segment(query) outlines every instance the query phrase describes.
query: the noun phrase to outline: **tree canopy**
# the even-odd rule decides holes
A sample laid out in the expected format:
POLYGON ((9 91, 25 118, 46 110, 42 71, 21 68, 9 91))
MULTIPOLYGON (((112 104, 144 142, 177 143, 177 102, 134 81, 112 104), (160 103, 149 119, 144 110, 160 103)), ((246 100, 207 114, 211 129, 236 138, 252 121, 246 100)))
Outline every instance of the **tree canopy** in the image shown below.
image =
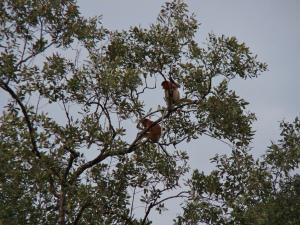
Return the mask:
POLYGON ((228 86, 233 79, 248 79, 255 78, 267 69, 266 64, 259 61, 246 45, 233 37, 220 36, 210 33, 203 44, 196 43, 195 37, 199 24, 194 15, 189 13, 186 3, 176 0, 164 4, 155 22, 148 27, 132 26, 129 30, 111 31, 102 24, 100 17, 84 18, 74 0, 33 1, 29 0, 5 0, 0 3, 0 82, 1 94, 6 101, 0 115, 0 224, 58 224, 62 225, 97 224, 101 225, 114 224, 142 225, 151 224, 150 214, 154 209, 163 214, 165 208, 164 203, 170 199, 179 198, 183 203, 183 213, 173 220, 175 224, 283 224, 299 224, 299 176, 295 174, 300 158, 300 124, 298 118, 292 123, 282 122, 282 140, 270 146, 265 156, 254 160, 249 149, 254 132, 251 126, 256 114, 249 112, 247 101, 241 98, 228 86), (215 156, 212 161, 217 167, 209 174, 190 170, 187 151, 191 139, 200 139, 204 135, 229 143, 233 149, 230 155, 215 156), (160 83, 165 80, 175 81, 179 85, 182 98, 190 100, 178 103, 172 109, 159 105, 151 107, 146 103, 151 94, 162 98, 160 83), (153 143, 144 137, 151 127, 139 130, 135 127, 143 118, 152 118, 154 125, 159 124, 163 129, 159 143, 153 143), (179 143, 185 143, 186 149, 177 149, 179 143), (138 212, 140 205, 144 210, 138 212))

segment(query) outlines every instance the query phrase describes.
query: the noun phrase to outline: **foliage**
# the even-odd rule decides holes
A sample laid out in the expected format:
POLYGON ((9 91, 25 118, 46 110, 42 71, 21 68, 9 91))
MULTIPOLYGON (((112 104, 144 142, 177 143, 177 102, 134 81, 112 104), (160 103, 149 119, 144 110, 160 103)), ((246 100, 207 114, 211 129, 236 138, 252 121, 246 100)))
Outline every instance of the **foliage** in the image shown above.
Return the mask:
POLYGON ((163 213, 165 201, 174 198, 186 199, 183 214, 176 219, 175 224, 196 224, 202 222, 209 224, 275 224, 286 220, 295 225, 299 222, 296 215, 299 207, 299 177, 290 175, 299 165, 299 121, 282 124, 282 140, 277 144, 272 144, 264 159, 256 160, 250 154, 248 147, 254 133, 251 126, 256 116, 247 109, 248 103, 228 87, 232 79, 253 79, 266 69, 266 65, 260 62, 244 43, 239 42, 236 38, 209 34, 205 44, 199 45, 194 38, 199 26, 194 15, 190 15, 186 4, 180 0, 164 3, 156 22, 146 28, 135 26, 123 31, 110 31, 103 26, 99 18, 83 18, 75 1, 71 0, 34 1, 30 0, 5 0, 0 3, 0 87, 7 100, 0 116, 0 224, 115 224, 144 225, 152 223, 148 215, 154 210, 163 213), (204 135, 230 143, 234 149, 230 156, 217 156, 212 159, 217 168, 207 175, 196 169, 188 182, 183 185, 183 179, 189 172, 188 156, 184 149, 177 149, 178 143, 187 143, 192 139, 197 139, 204 135), (180 91, 183 97, 190 100, 179 104, 169 110, 165 107, 148 105, 149 95, 160 98, 160 83, 164 80, 174 80, 181 86, 180 91), (135 128, 138 122, 145 117, 157 118, 154 123, 163 127, 163 134, 158 145, 143 138, 146 130, 139 131, 135 128), (144 214, 138 213, 135 206, 144 206, 144 214), (286 208, 286 214, 281 213, 281 208, 286 208))
POLYGON ((230 156, 216 156, 212 160, 216 165, 216 169, 207 175, 195 170, 189 183, 192 198, 186 202, 183 215, 178 217, 176 223, 177 225, 190 224, 196 224, 200 222, 208 224, 257 224, 261 225, 286 224, 294 225, 299 224, 300 196, 299 176, 297 173, 299 166, 300 154, 300 122, 297 117, 293 123, 281 122, 282 138, 278 144, 272 144, 266 154, 260 160, 254 160, 247 150, 241 149, 235 149, 230 156))

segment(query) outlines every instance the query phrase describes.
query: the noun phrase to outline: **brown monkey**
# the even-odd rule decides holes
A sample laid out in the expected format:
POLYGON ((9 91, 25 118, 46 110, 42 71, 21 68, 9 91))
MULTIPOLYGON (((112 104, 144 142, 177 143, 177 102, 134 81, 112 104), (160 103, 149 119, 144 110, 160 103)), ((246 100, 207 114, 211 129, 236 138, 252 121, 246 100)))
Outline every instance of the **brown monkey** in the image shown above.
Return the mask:
POLYGON ((154 122, 149 119, 145 118, 140 121, 141 125, 142 123, 143 128, 148 129, 148 130, 145 134, 146 137, 153 142, 158 142, 160 138, 162 130, 160 125, 158 124, 153 125, 154 122))
POLYGON ((174 105, 179 103, 180 101, 180 94, 178 89, 179 87, 179 85, 173 82, 169 81, 163 81, 161 84, 164 90, 165 95, 165 99, 167 106, 168 109, 172 109, 174 105))

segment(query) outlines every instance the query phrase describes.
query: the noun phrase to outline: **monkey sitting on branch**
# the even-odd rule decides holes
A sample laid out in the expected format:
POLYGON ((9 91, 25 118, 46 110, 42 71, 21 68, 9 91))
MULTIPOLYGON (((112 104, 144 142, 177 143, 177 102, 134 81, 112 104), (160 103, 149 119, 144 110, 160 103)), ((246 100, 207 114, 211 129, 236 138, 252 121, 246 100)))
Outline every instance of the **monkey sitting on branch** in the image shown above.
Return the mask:
POLYGON ((184 98, 180 98, 180 94, 178 89, 180 86, 172 80, 170 81, 164 80, 161 84, 164 90, 165 98, 164 98, 166 102, 168 111, 169 110, 172 110, 174 107, 174 105, 184 102, 188 102, 191 103, 192 101, 192 100, 184 98))
POLYGON ((144 119, 141 119, 137 126, 137 128, 147 130, 145 134, 144 135, 147 139, 153 143, 157 143, 158 145, 163 151, 167 156, 171 156, 169 154, 163 146, 158 142, 160 138, 162 133, 162 129, 160 125, 159 124, 155 124, 154 126, 154 122, 151 120, 146 118, 142 118, 144 119), (141 123, 142 127, 140 125, 141 123))
POLYGON ((145 129, 147 130, 145 134, 143 135, 149 140, 155 143, 159 143, 158 142, 161 136, 162 130, 161 126, 158 124, 153 125, 154 122, 152 120, 145 118, 143 118, 139 123, 137 126, 137 128, 141 129, 145 129), (140 125, 141 123, 142 127, 140 125))

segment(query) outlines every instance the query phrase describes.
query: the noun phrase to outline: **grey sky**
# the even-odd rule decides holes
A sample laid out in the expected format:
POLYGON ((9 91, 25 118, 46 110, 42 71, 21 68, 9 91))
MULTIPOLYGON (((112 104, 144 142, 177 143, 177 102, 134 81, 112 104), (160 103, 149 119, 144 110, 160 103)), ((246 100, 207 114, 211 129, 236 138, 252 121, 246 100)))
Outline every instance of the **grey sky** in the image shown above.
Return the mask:
MULTIPOLYGON (((189 10, 195 13, 201 25, 197 37, 200 43, 204 41, 207 36, 208 32, 230 36, 235 36, 249 46, 254 53, 258 54, 260 60, 265 61, 270 69, 257 79, 249 80, 238 80, 233 82, 232 89, 236 90, 238 94, 250 102, 249 110, 256 113, 258 119, 254 126, 257 131, 252 145, 254 155, 259 156, 263 154, 270 141, 279 138, 279 120, 292 120, 299 115, 300 108, 299 97, 300 76, 299 72, 300 56, 300 0, 253 0, 249 1, 241 0, 188 0, 189 10)), ((104 26, 114 29, 124 29, 134 25, 146 26, 154 22, 164 1, 158 0, 129 0, 125 1, 115 0, 80 0, 79 4, 85 16, 102 15, 104 26)), ((226 145, 207 138, 199 138, 201 139, 186 146, 190 155, 192 167, 207 171, 213 168, 208 159, 218 153, 225 153, 230 151, 226 145)), ((159 225, 166 224, 171 224, 171 218, 176 215, 176 208, 174 203, 166 205, 171 209, 161 218, 155 216, 155 224, 159 225)))

